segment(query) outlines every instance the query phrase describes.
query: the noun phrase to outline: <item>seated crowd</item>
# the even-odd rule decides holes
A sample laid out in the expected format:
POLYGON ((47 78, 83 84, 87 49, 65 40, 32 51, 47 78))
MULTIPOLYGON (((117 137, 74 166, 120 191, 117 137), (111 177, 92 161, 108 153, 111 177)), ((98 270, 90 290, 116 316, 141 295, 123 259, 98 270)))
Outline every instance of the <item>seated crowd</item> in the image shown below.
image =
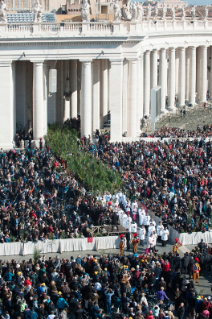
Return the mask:
POLYGON ((212 137, 212 125, 204 125, 202 129, 198 126, 196 130, 188 130, 182 129, 175 127, 169 127, 163 126, 161 129, 157 130, 150 134, 144 133, 141 134, 141 137, 160 137, 161 139, 164 138, 201 138, 212 137))

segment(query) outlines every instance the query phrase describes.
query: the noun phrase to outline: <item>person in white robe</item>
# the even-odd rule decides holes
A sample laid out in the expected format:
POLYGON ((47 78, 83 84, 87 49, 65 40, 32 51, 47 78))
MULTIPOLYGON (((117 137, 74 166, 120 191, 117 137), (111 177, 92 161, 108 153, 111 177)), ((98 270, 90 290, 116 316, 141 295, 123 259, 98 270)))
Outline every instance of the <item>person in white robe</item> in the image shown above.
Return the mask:
POLYGON ((137 223, 135 223, 135 220, 131 225, 131 232, 133 233, 137 233, 137 223))
POLYGON ((140 244, 142 246, 144 246, 144 243, 146 232, 144 225, 143 225, 139 228, 139 232, 140 244))
POLYGON ((131 227, 132 219, 129 215, 127 218, 127 228, 129 231, 130 233, 131 231, 131 227))
POLYGON ((152 235, 155 230, 155 226, 151 223, 149 227, 148 228, 148 237, 149 237, 151 233, 152 235))
POLYGON ((123 215, 123 222, 122 226, 125 228, 128 228, 127 218, 128 218, 127 214, 125 212, 123 215))
POLYGON ((144 210, 143 209, 139 209, 138 211, 139 217, 139 225, 143 225, 145 215, 146 215, 144 210))
POLYGON ((128 216, 130 215, 130 206, 129 201, 126 206, 126 209, 125 209, 128 216))
POLYGON ((148 237, 147 238, 147 246, 146 253, 150 252, 149 251, 150 245, 153 245, 154 241, 153 235, 152 234, 148 237))
POLYGON ((123 225, 123 219, 124 213, 122 210, 119 216, 119 219, 120 225, 124 226, 123 225))
POLYGON ((150 224, 151 222, 155 227, 156 229, 156 223, 154 219, 155 218, 151 218, 150 224))
POLYGON ((146 215, 145 214, 143 223, 145 226, 147 232, 148 229, 149 224, 150 226, 150 217, 147 212, 146 215))
POLYGON ((133 210, 136 210, 137 213, 138 205, 137 200, 135 200, 132 204, 131 208, 133 212, 133 210))
POLYGON ((155 251, 155 247, 157 243, 157 239, 158 237, 155 230, 154 232, 153 230, 153 237, 154 241, 153 242, 154 249, 155 251))
POLYGON ((158 241, 161 242, 161 238, 164 228, 163 224, 161 223, 163 222, 159 222, 159 224, 157 226, 156 231, 157 229, 158 241))
POLYGON ((165 226, 163 231, 162 234, 162 238, 161 236, 162 242, 162 246, 166 246, 167 240, 168 242, 169 231, 167 227, 168 226, 165 226))

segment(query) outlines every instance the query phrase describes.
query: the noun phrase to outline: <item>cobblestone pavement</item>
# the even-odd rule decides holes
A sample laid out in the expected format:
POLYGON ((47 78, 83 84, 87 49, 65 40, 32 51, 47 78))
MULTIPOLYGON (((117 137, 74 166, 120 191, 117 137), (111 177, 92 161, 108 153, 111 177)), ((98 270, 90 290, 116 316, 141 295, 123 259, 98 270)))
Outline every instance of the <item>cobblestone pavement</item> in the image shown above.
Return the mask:
MULTIPOLYGON (((157 130, 164 126, 169 127, 176 127, 187 130, 187 129, 192 130, 196 130, 198 125, 199 125, 201 129, 203 126, 207 124, 211 125, 212 121, 212 109, 209 107, 204 108, 200 106, 199 107, 191 108, 187 107, 186 111, 186 115, 182 117, 179 110, 178 110, 176 114, 167 114, 162 117, 155 125, 155 130, 157 130)), ((148 134, 152 131, 151 126, 151 124, 149 124, 147 130, 148 134)))
MULTIPOLYGON (((70 252, 65 252, 61 254, 55 253, 53 253, 45 254, 47 260, 50 256, 51 257, 55 258, 58 254, 60 258, 62 258, 70 259, 71 256, 76 257, 79 255, 82 256, 87 256, 88 254, 93 255, 99 256, 104 253, 106 254, 110 253, 111 254, 115 254, 119 253, 119 249, 108 249, 110 250, 88 251, 84 251, 76 252, 78 251, 70 252)), ((207 295, 211 295, 211 292, 212 278, 208 276, 212 275, 210 273, 205 271, 204 276, 200 276, 199 284, 195 284, 195 287, 197 291, 198 292, 203 290, 202 294, 207 295)), ((5 261, 9 259, 14 259, 18 261, 19 262, 23 260, 27 260, 34 257, 31 255, 22 256, 16 255, 14 256, 1 256, 0 259, 5 261)), ((168 253, 172 251, 172 247, 174 247, 170 244, 167 244, 166 247, 162 247, 161 244, 157 244, 158 254, 162 254, 164 251, 168 253)), ((189 246, 184 246, 180 248, 180 256, 182 257, 186 251, 190 252, 194 247, 194 245, 187 245, 189 246)), ((147 247, 143 247, 139 246, 138 249, 138 254, 144 253, 146 248, 147 247)), ((127 256, 130 252, 126 252, 127 256)))

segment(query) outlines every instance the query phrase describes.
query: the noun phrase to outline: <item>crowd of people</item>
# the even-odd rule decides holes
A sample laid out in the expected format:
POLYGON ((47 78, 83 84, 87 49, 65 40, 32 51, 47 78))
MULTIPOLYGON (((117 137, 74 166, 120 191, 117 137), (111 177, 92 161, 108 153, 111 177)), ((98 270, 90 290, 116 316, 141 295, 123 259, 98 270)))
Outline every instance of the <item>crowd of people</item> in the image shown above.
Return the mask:
MULTIPOLYGON (((202 138, 201 140, 185 141, 173 140, 168 143, 159 141, 155 142, 149 142, 143 141, 130 143, 104 143, 101 145, 88 145, 87 150, 93 153, 96 158, 101 160, 106 164, 111 166, 114 170, 119 171, 124 182, 126 192, 121 192, 117 195, 120 206, 116 210, 121 210, 128 214, 130 210, 139 226, 143 224, 147 226, 151 224, 145 224, 146 218, 139 221, 138 216, 141 212, 139 212, 138 205, 133 205, 136 201, 144 203, 150 211, 175 228, 179 232, 183 232, 206 231, 211 230, 212 178, 212 159, 211 142, 205 142, 202 138)), ((104 198, 109 195, 103 195, 104 198)))
POLYGON ((147 254, 130 253, 106 255, 87 255, 82 258, 79 254, 76 258, 72 256, 67 259, 58 257, 54 258, 41 256, 36 260, 24 260, 20 263, 14 260, 0 261, 0 313, 1 319, 41 319, 45 318, 50 319, 56 318, 61 319, 97 319, 106 318, 123 319, 127 318, 134 319, 174 319, 176 315, 179 319, 188 318, 212 318, 212 304, 210 296, 203 296, 197 293, 195 285, 203 271, 211 269, 212 257, 209 250, 203 244, 189 253, 185 253, 183 258, 180 258, 178 253, 164 253, 160 255, 152 251, 147 254), (202 256, 207 256, 207 262, 202 264, 202 256))
POLYGON ((109 206, 104 207, 100 205, 97 198, 89 194, 83 186, 79 184, 75 178, 71 173, 67 172, 66 163, 63 159, 54 157, 50 150, 47 148, 44 150, 29 150, 22 152, 12 150, 8 152, 0 151, 0 242, 23 241, 23 242, 40 240, 45 241, 62 238, 85 237, 91 236, 94 224, 100 224, 106 222, 110 222, 113 217, 113 211, 111 211, 109 206))
POLYGON ((201 138, 212 137, 212 125, 204 125, 202 129, 198 126, 196 130, 189 130, 181 129, 177 127, 169 127, 163 126, 161 129, 157 130, 150 134, 144 133, 141 134, 141 137, 160 137, 161 139, 166 138, 201 138))
POLYGON ((211 249, 202 242, 191 254, 186 253, 183 258, 178 257, 180 244, 177 240, 172 252, 158 255, 156 243, 160 242, 165 246, 169 236, 168 223, 179 232, 211 231, 212 187, 212 159, 211 142, 193 140, 162 142, 109 143, 107 138, 99 138, 99 143, 94 144, 87 140, 78 140, 79 150, 87 151, 94 157, 121 174, 124 187, 113 194, 105 192, 96 196, 90 193, 86 186, 79 183, 71 172, 67 170, 67 161, 53 155, 48 145, 44 149, 36 150, 0 152, 0 242, 23 241, 47 241, 52 239, 80 237, 91 237, 94 225, 122 225, 126 230, 126 245, 120 246, 120 254, 112 256, 103 256, 99 259, 95 256, 80 257, 60 260, 59 258, 46 260, 43 256, 36 263, 31 260, 18 264, 13 260, 6 263, 0 261, 0 292, 2 300, 2 309, 4 318, 48 319, 72 317, 78 319, 99 319, 111 314, 134 319, 174 319, 169 297, 173 298, 176 311, 180 319, 188 315, 193 318, 197 315, 201 318, 212 318, 212 304, 196 293, 193 280, 197 281, 204 271, 211 271, 211 249), (140 255, 137 252, 138 245, 145 246, 145 252, 140 255), (158 216, 163 221, 156 225, 154 215, 158 216), (131 252, 127 257, 126 249, 131 252), (170 293, 175 291, 174 298, 170 293))

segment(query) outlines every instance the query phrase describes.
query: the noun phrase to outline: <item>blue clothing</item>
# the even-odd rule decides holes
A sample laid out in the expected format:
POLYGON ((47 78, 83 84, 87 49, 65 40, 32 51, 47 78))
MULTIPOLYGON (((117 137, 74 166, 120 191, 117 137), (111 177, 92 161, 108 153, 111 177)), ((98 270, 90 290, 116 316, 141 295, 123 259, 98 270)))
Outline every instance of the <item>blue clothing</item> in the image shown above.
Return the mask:
POLYGON ((111 298, 114 294, 114 292, 110 293, 105 292, 106 300, 106 302, 109 301, 111 302, 111 298))
POLYGON ((161 291, 156 292, 156 297, 157 295, 158 300, 162 300, 163 302, 164 298, 169 299, 166 294, 163 290, 159 290, 161 291))
POLYGON ((39 287, 38 286, 37 291, 39 297, 44 291, 45 290, 41 287, 39 287))
POLYGON ((57 307, 60 309, 64 309, 67 305, 68 307, 68 303, 64 300, 66 299, 60 298, 59 298, 57 302, 57 307))
POLYGON ((12 279, 15 275, 9 272, 8 271, 5 275, 5 281, 11 281, 12 279))
POLYGON ((28 318, 33 319, 37 319, 38 318, 38 314, 34 311, 31 311, 30 316, 29 314, 30 317, 28 318))

